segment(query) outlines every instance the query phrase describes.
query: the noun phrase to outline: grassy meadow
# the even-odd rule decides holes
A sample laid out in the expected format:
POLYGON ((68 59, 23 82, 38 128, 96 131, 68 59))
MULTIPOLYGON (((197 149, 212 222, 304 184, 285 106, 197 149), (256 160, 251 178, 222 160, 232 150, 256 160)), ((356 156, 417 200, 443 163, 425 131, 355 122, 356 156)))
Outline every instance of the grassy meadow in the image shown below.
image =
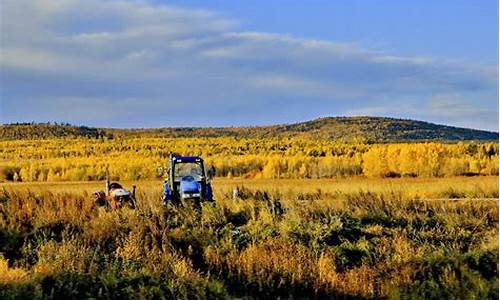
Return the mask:
POLYGON ((109 139, 102 137, 98 139, 74 138, 0 141, 0 299, 402 299, 498 299, 498 144, 493 142, 375 144, 327 139, 287 138, 185 137, 179 138, 137 137, 109 139), (216 202, 203 204, 201 211, 188 204, 180 207, 161 204, 162 175, 155 172, 157 167, 164 165, 171 152, 203 156, 208 165, 217 168, 217 176, 213 183, 216 202), (113 181, 119 180, 127 189, 137 185, 137 208, 108 211, 94 204, 92 193, 104 189, 104 179, 108 169, 113 181), (240 190, 238 197, 232 197, 235 186, 240 190))
MULTIPOLYGON (((370 178, 360 176, 356 177, 340 177, 325 179, 277 179, 217 178, 213 180, 215 199, 229 197, 234 187, 243 187, 254 191, 261 190, 279 194, 291 199, 303 196, 319 194, 323 199, 328 196, 332 199, 336 199, 361 192, 367 192, 383 194, 392 193, 399 193, 409 198, 426 199, 438 199, 469 198, 473 199, 498 198, 499 188, 498 176, 453 177, 449 178, 370 178)), ((9 190, 39 192, 45 191, 90 194, 95 191, 104 189, 104 181, 71 181, 69 182, 8 182, 0 183, 0 187, 9 190)), ((143 193, 147 197, 157 198, 161 197, 162 180, 144 180, 140 181, 120 181, 127 189, 133 185, 137 186, 139 192, 143 193)))
POLYGON ((184 207, 164 206, 160 202, 161 180, 123 182, 126 187, 138 185, 138 209, 109 212, 95 206, 90 193, 103 187, 103 182, 5 183, 0 185, 0 269, 0 299, 63 299, 230 299, 265 298, 324 299, 425 298, 498 299, 498 199, 498 176, 441 178, 374 178, 356 177, 324 179, 268 179, 216 178, 214 184, 216 204, 204 204, 201 213, 188 205, 184 207), (232 188, 240 186, 241 196, 233 200, 232 188), (280 201, 283 211, 278 212, 272 209, 275 201, 280 201))

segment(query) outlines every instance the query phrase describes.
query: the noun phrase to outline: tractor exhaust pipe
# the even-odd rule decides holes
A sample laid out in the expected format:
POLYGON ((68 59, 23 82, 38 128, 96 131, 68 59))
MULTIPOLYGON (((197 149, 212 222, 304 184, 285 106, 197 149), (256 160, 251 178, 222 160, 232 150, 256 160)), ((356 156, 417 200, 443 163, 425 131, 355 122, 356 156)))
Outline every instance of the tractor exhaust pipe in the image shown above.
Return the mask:
POLYGON ((110 194, 109 186, 110 184, 109 175, 109 171, 106 167, 106 176, 105 191, 106 195, 109 196, 110 194))

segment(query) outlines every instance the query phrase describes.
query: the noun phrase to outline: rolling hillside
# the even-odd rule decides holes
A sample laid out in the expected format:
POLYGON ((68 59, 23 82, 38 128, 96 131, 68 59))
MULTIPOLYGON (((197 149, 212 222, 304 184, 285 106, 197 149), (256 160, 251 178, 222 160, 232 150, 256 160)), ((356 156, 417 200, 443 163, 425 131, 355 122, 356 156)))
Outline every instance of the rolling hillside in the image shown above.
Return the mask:
POLYGON ((84 126, 74 126, 69 124, 37 123, 17 123, 13 124, 0 125, 0 140, 10 140, 33 139, 67 138, 76 138, 80 137, 89 138, 98 138, 104 135, 103 131, 96 128, 92 128, 84 126))
POLYGON ((379 117, 327 117, 305 122, 290 124, 268 126, 246 127, 205 127, 130 129, 91 128, 83 126, 73 126, 66 124, 39 124, 29 123, 0 125, 0 139, 40 139, 66 137, 84 137, 89 138, 112 137, 116 138, 129 137, 210 137, 222 136, 245 137, 302 137, 316 139, 344 139, 349 140, 358 139, 370 142, 388 142, 421 141, 431 140, 436 141, 451 141, 472 140, 489 141, 498 139, 498 133, 494 132, 441 125, 420 121, 379 117))

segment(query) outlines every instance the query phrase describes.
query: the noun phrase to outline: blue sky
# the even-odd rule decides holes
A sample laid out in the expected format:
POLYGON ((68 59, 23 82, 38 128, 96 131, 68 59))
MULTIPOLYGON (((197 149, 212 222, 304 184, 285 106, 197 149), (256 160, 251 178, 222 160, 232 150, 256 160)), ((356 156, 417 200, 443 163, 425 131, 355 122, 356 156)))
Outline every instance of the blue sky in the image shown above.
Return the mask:
POLYGON ((498 1, 473 1, 342 1, 310 0, 253 1, 191 0, 176 1, 28 0, 1 0, 1 87, 0 120, 4 123, 24 121, 60 121, 93 126, 120 127, 207 126, 229 126, 286 123, 311 119, 321 116, 370 115, 410 118, 465 127, 498 130, 498 1))

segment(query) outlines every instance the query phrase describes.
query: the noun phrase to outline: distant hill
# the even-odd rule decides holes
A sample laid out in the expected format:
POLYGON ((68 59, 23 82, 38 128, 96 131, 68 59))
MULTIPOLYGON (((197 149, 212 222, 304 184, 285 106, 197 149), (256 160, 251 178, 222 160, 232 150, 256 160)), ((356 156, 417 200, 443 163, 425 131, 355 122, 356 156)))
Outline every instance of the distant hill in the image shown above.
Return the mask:
POLYGON ((302 137, 314 139, 338 139, 351 140, 356 139, 371 142, 436 141, 455 141, 472 140, 487 141, 498 140, 499 134, 495 132, 463 128, 441 125, 420 121, 380 117, 326 117, 304 122, 291 124, 249 127, 196 127, 174 128, 130 129, 120 129, 77 127, 66 124, 12 124, 0 126, 0 139, 35 139, 61 137, 85 137, 89 138, 112 137, 214 137, 220 136, 243 137, 302 137))
POLYGON ((74 126, 69 124, 45 123, 13 123, 15 124, 0 125, 0 139, 3 140, 30 139, 39 139, 62 138, 66 137, 73 138, 81 137, 90 138, 98 138, 104 134, 104 132, 96 128, 92 128, 84 126, 74 126))

